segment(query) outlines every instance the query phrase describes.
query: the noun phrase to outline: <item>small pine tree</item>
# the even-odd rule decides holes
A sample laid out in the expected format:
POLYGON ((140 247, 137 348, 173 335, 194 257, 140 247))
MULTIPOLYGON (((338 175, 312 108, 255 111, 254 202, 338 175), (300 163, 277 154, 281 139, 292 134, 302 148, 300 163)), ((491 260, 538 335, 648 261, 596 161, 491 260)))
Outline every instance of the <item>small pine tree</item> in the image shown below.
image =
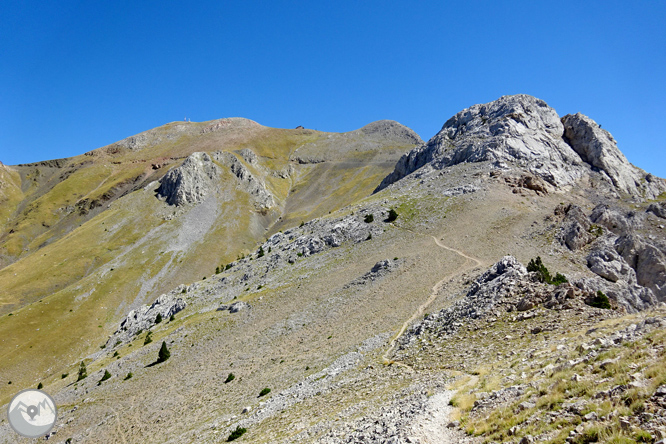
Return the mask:
POLYGON ((398 216, 398 213, 392 208, 391 208, 388 213, 388 218, 387 216, 386 222, 392 222, 396 220, 398 216))
POLYGON ((215 272, 215 274, 219 274, 221 271, 220 267, 218 267, 220 266, 216 267, 215 272))
POLYGON ((231 269, 233 267, 232 263, 230 263, 226 265, 224 269, 226 270, 224 271, 231 269))
POLYGON ((151 338, 152 332, 149 331, 146 336, 144 342, 144 346, 148 344, 152 343, 152 336, 151 338))
POLYGON ((65 379, 68 375, 68 373, 64 373, 61 375, 61 379, 65 379))
POLYGON ((87 377, 87 369, 84 362, 82 361, 80 365, 78 373, 77 382, 87 377))
POLYGON ((155 320, 155 324, 157 324, 161 323, 163 319, 161 313, 158 313, 155 320))
POLYGON ((237 428, 233 431, 231 433, 227 439, 227 443, 235 440, 241 437, 247 431, 246 428, 243 428, 239 426, 237 426, 237 428))
POLYGON ((264 256, 265 254, 263 247, 264 246, 260 246, 259 250, 258 251, 257 257, 259 258, 264 256))
POLYGON ((98 383, 98 385, 101 385, 102 382, 107 380, 111 378, 111 376, 112 376, 108 370, 107 371, 106 369, 104 374, 98 383))
POLYGON ((235 375, 233 373, 229 373, 229 374, 224 382, 225 384, 230 382, 234 380, 235 379, 235 375))
POLYGON ((175 320, 176 318, 175 319, 175 314, 172 314, 169 319, 169 322, 171 322, 175 320))
POLYGON ((374 217, 373 214, 369 214, 365 216, 364 221, 366 223, 372 223, 374 221, 374 217))
POLYGON ((264 396, 271 392, 271 389, 269 388, 265 388, 260 391, 259 396, 260 397, 264 396))
POLYGON ((162 345, 159 352, 157 362, 160 363, 164 362, 170 358, 170 352, 168 349, 165 341, 163 341, 162 345))
POLYGON ((593 307, 605 309, 610 309, 612 308, 609 300, 607 296, 600 290, 598 290, 595 297, 590 304, 593 307))
POLYGON ((44 387, 43 386, 42 382, 40 382, 37 387, 38 390, 40 390, 44 387))
POLYGON ((128 380, 132 378, 133 376, 133 375, 130 371, 125 378, 124 379, 124 380, 128 380))

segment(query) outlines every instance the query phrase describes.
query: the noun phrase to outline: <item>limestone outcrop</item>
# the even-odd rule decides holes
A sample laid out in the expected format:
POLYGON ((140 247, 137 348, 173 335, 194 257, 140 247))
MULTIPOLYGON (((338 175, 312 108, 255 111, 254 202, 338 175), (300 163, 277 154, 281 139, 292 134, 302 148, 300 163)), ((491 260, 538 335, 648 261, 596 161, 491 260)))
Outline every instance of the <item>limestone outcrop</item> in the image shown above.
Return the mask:
POLYGON ((560 119, 557 113, 542 100, 528 95, 502 96, 491 103, 475 105, 460 112, 447 121, 436 136, 401 157, 392 173, 385 177, 376 192, 427 165, 439 169, 466 162, 490 162, 497 165, 509 163, 542 179, 555 188, 573 185, 586 176, 598 177, 616 190, 640 198, 654 198, 666 189, 666 182, 649 174, 631 164, 619 150, 612 136, 589 118, 581 114, 568 115, 560 119))
POLYGON ((217 177, 220 172, 219 168, 212 160, 208 154, 201 152, 197 152, 192 154, 186 158, 182 165, 171 170, 161 179, 160 186, 157 190, 158 195, 164 197, 169 205, 181 206, 190 203, 198 203, 204 200, 208 195, 216 186, 217 177))

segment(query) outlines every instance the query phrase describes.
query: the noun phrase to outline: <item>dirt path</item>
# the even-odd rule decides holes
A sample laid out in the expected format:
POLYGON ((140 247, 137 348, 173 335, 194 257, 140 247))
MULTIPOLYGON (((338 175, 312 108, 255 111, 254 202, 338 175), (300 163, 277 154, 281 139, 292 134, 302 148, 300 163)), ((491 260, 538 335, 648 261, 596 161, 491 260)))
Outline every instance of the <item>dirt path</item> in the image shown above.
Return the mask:
MULTIPOLYGON (((431 236, 435 243, 439 247, 455 253, 465 258, 465 262, 451 274, 447 275, 433 286, 431 293, 426 301, 418 307, 411 317, 406 320, 397 334, 391 341, 389 347, 382 357, 383 363, 388 364, 397 365, 411 369, 410 367, 403 363, 389 360, 389 356, 393 351, 399 338, 403 335, 406 330, 417 318, 421 317, 429 305, 436 299, 441 288, 447 281, 469 269, 483 265, 482 261, 466 254, 460 250, 447 246, 434 236, 431 236), (470 262, 475 265, 469 266, 470 262)), ((418 234, 411 230, 405 229, 411 233, 418 234)))

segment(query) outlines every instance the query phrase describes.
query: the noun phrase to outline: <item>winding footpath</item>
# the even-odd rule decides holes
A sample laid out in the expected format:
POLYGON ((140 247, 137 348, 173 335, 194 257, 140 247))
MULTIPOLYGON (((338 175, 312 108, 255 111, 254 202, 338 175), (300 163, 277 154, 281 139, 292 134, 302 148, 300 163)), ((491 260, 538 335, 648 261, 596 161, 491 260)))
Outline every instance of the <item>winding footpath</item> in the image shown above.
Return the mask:
MULTIPOLYGON (((389 347, 382 357, 384 364, 398 365, 413 370, 409 366, 401 362, 389 360, 389 357, 395 348, 397 341, 404 333, 409 326, 418 318, 422 316, 424 312, 437 297, 442 286, 451 279, 467 270, 484 265, 482 261, 459 250, 448 246, 444 244, 434 236, 431 236, 437 246, 457 254, 465 259, 464 263, 452 273, 446 276, 434 285, 428 298, 424 303, 420 305, 410 318, 405 321, 396 335, 391 341, 389 347), (470 266, 471 262, 475 265, 470 266)), ((408 229, 404 229, 413 234, 419 234, 408 229)))

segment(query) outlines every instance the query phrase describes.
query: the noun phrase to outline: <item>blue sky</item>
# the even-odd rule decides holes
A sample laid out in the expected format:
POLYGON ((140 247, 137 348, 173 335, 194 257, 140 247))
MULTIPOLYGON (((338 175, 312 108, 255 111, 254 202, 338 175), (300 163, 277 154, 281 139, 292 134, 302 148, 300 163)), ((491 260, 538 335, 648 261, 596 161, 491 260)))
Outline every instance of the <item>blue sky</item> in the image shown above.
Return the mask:
POLYGON ((378 119, 394 119, 410 127, 427 140, 455 113, 476 103, 489 102, 504 94, 527 93, 546 100, 561 115, 578 112, 588 115, 612 133, 629 160, 652 173, 666 178, 666 110, 666 1, 453 2, 431 1, 298 2, 277 0, 232 2, 222 1, 177 2, 165 1, 63 1, 53 2, 5 0, 0 6, 0 162, 12 164, 76 155, 185 116, 196 122, 231 116, 247 117, 267 126, 292 128, 298 125, 326 131, 351 131, 378 119))

